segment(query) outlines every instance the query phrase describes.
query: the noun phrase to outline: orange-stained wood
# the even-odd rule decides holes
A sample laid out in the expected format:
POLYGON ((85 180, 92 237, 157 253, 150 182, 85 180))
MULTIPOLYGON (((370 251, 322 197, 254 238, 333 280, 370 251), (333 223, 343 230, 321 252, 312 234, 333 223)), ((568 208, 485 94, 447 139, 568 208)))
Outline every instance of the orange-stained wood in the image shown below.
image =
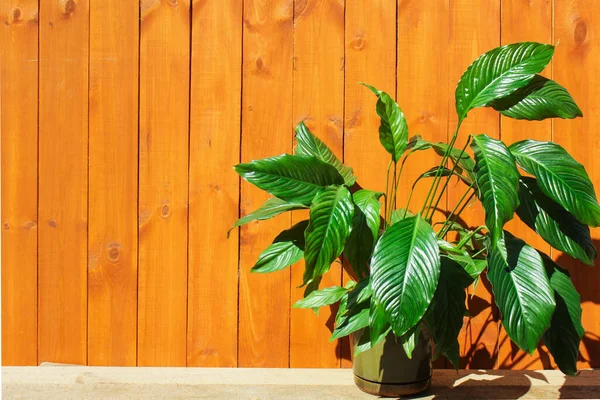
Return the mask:
MULTIPOLYGON (((344 96, 344 2, 340 0, 310 0, 295 3, 294 22, 294 81, 293 108, 294 125, 303 120, 309 129, 327 144, 338 157, 342 158, 344 96)), ((290 367, 319 367, 332 368, 340 366, 341 341, 329 341, 333 327, 333 318, 331 314, 336 312, 335 307, 321 309, 318 315, 307 309, 292 309, 291 314, 290 341, 290 367)), ((292 304, 303 297, 304 287, 300 288, 304 271, 304 260, 292 267, 292 304)), ((342 285, 341 266, 335 262, 321 281, 320 288, 342 285)), ((293 212, 293 224, 308 218, 308 212, 293 212)))
MULTIPOLYGON (((477 0, 459 0, 450 2, 450 25, 449 88, 447 97, 449 101, 448 108, 449 115, 448 140, 451 138, 457 124, 454 94, 455 87, 466 68, 483 53, 500 45, 500 0, 495 0, 482 2, 477 0)), ((472 289, 469 290, 468 307, 472 317, 468 318, 459 336, 461 361, 461 368, 491 368, 496 366, 499 323, 497 321, 497 311, 491 305, 491 289, 487 281, 482 280, 477 287, 475 296, 471 299, 472 289)), ((461 150, 464 146, 468 135, 484 133, 495 138, 499 138, 499 117, 497 112, 491 109, 476 109, 469 113, 460 130, 460 134, 455 146, 461 150)), ((474 227, 484 224, 484 213, 478 201, 474 206, 467 207, 462 217, 468 224, 474 227)), ((448 198, 448 208, 452 210, 466 189, 463 185, 449 185, 448 198)), ((468 147, 467 152, 472 155, 472 151, 468 147)))
MULTIPOLYGON (((554 9, 555 23, 554 39, 561 42, 556 49, 553 78, 567 88, 583 112, 584 117, 574 120, 554 120, 553 140, 562 146, 578 161, 583 164, 598 192, 600 188, 600 140, 600 105, 597 100, 597 93, 600 86, 600 78, 597 68, 600 58, 600 51, 597 29, 600 25, 597 2, 574 0, 569 2, 556 0, 554 9)), ((583 311, 583 325, 586 332, 580 348, 581 354, 579 368, 600 367, 600 280, 600 274, 597 268, 600 263, 597 258, 595 268, 584 265, 559 252, 555 251, 553 255, 560 265, 568 267, 575 285, 581 295, 583 311)), ((600 229, 591 229, 596 247, 600 249, 600 229)))
MULTIPOLYGON (((449 40, 448 36, 449 22, 449 1, 428 0, 423 2, 400 1, 398 5, 398 43, 397 100, 406 117, 409 129, 409 137, 420 135, 427 140, 435 142, 445 142, 448 128, 448 98, 453 96, 453 85, 449 84, 449 40)), ((432 179, 422 179, 415 185, 417 178, 425 171, 439 164, 441 158, 432 150, 418 151, 410 156, 402 173, 398 192, 397 207, 403 208, 407 206, 411 190, 414 184, 414 191, 408 208, 415 213, 421 210, 432 183, 432 179)), ((446 360, 440 359, 433 364, 437 368, 443 368, 446 360)), ((436 213, 433 221, 440 222, 446 218, 440 213, 436 213)), ((446 204, 446 194, 440 200, 438 207, 444 208, 446 204)), ((451 186, 462 188, 462 182, 457 187, 453 178, 451 186)), ((443 180, 435 197, 436 201, 443 184, 443 180)))
POLYGON ((87 245, 88 171, 88 61, 89 5, 86 1, 40 2, 39 23, 39 185, 38 295, 38 361, 77 364, 87 364, 87 245))
MULTIPOLYGON (((353 168, 359 185, 367 189, 381 192, 385 192, 385 176, 389 157, 379 140, 378 129, 380 121, 375 111, 376 97, 366 88, 357 82, 366 82, 394 96, 396 77, 396 0, 378 0, 369 3, 369 12, 364 12, 366 1, 350 1, 346 3, 345 56, 345 98, 344 135, 344 162, 353 168)), ((344 339, 342 347, 342 367, 351 367, 351 359, 348 339, 344 339)), ((345 276, 344 282, 349 278, 345 276)))
POLYGON ((138 100, 138 15, 139 5, 137 1, 106 0, 90 3, 90 41, 89 134, 89 219, 88 254, 88 364, 93 365, 113 365, 136 366, 137 306, 137 264, 138 100))
POLYGON ((187 270, 188 200, 189 74, 190 4, 188 0, 178 2, 160 1, 141 1, 140 52, 139 217, 138 341, 138 366, 186 366, 187 270))
MULTIPOLYGON (((293 6, 290 0, 245 0, 244 5, 242 118, 241 158, 243 162, 289 152, 292 146, 292 84, 293 6)), ((290 215, 286 214, 267 221, 254 221, 240 229, 240 271, 238 367, 289 367, 290 268, 266 275, 251 274, 250 270, 260 254, 280 231, 290 226, 290 215)), ((242 180, 240 212, 242 217, 258 208, 269 196, 264 192, 242 180)), ((229 170, 229 165, 222 168, 229 170)))
MULTIPOLYGON (((502 18, 501 22, 502 44, 527 41, 534 41, 542 43, 552 43, 552 1, 544 0, 536 0, 528 2, 517 0, 502 0, 502 18)), ((522 351, 514 344, 510 343, 505 331, 501 328, 500 333, 498 356, 498 367, 516 369, 539 369, 550 368, 548 350, 544 347, 537 351, 531 356, 522 351)), ((552 140, 552 120, 546 120, 537 122, 517 120, 501 116, 501 139, 508 145, 527 138, 544 141, 552 140)), ((534 247, 550 255, 550 246, 538 235, 516 217, 504 227, 516 236, 521 238, 534 247)), ((550 64, 542 74, 551 78, 551 65, 550 64)))
POLYGON ((236 0, 204 2, 194 1, 192 7, 191 113, 190 144, 190 184, 188 328, 188 341, 187 354, 188 366, 237 367, 238 247, 238 236, 235 230, 227 240, 226 233, 238 216, 239 180, 232 168, 239 160, 240 106, 241 71, 242 5, 236 0))
POLYGON ((2 365, 37 365, 37 180, 38 48, 38 1, 5 1, 0 6, 0 20, 4 22, 0 27, 0 44, 3 54, 0 60, 0 117, 2 174, 2 225, 0 234, 2 239, 2 365))

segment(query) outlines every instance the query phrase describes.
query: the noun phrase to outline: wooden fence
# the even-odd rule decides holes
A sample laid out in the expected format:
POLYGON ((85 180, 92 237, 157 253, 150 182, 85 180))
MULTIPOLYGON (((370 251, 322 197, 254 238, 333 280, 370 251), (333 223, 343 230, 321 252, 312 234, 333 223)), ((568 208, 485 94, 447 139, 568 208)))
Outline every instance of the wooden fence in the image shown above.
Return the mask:
MULTIPOLYGON (((303 217, 299 213, 244 227, 227 240, 226 232, 237 218, 258 207, 267 196, 239 179, 231 167, 238 162, 293 151, 293 128, 301 119, 356 171, 361 185, 383 190, 387 158, 378 143, 374 96, 356 82, 366 81, 396 96, 407 116, 411 133, 445 141, 456 124, 453 102, 454 87, 464 69, 481 53, 501 44, 518 41, 559 43, 553 63, 545 73, 567 87, 586 115, 582 120, 527 123, 501 118, 491 110, 476 110, 463 125, 463 134, 484 132, 510 142, 526 137, 559 142, 581 161, 600 188, 600 73, 599 9, 592 0, 197 0, 0 0, 2 181, 2 364, 34 365, 45 361, 95 365, 342 367, 350 366, 348 342, 329 342, 332 313, 290 309, 300 295, 301 265, 265 277, 248 274, 257 256, 278 231, 303 217)), ((543 347, 530 358, 511 346, 503 333, 487 287, 482 284, 468 304, 472 314, 460 335, 463 365, 480 368, 550 368, 552 362, 543 347)), ((600 366, 600 271, 580 265, 555 252, 554 256, 567 265, 583 298, 585 335, 580 366, 600 366)), ((408 172, 399 195, 404 200, 418 170, 408 172)), ((342 272, 337 265, 324 284, 341 284, 342 272)), ((422 154, 417 169, 434 165, 435 154, 422 154)), ((509 228, 530 240, 534 234, 513 221, 509 228)), ((446 202, 452 206, 459 196, 452 189, 446 202)), ((481 211, 473 206, 466 217, 481 217, 481 211)), ((548 250, 539 239, 533 243, 548 250)))

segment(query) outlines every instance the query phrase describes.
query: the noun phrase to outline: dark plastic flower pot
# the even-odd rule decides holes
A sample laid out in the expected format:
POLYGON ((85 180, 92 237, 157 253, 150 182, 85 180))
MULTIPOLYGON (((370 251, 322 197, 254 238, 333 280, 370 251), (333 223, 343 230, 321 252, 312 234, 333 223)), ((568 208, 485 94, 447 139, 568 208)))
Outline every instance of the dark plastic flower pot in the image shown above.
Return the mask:
MULTIPOLYGON (((431 339, 427 330, 422 328, 419 341, 410 360, 407 356, 401 344, 396 342, 395 336, 390 332, 387 337, 371 349, 357 355, 353 361, 354 382, 364 392, 374 395, 388 397, 394 397, 410 395, 422 392, 428 389, 431 384, 432 369, 431 358, 431 339)), ((352 336, 353 345, 359 340, 363 330, 355 332, 352 336)))

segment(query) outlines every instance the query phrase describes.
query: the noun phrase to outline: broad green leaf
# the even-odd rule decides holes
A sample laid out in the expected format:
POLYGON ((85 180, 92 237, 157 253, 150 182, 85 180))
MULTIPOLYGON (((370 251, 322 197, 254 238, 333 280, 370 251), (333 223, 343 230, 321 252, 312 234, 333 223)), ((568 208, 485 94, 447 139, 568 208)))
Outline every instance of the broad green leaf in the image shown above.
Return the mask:
POLYGON ((366 326, 358 342, 355 344, 353 357, 355 357, 359 354, 374 347, 378 343, 386 337, 391 331, 391 327, 388 326, 386 331, 378 335, 373 334, 369 326, 366 326))
POLYGON ((412 354, 415 348, 418 343, 421 331, 421 327, 419 323, 416 325, 398 339, 400 342, 408 358, 412 360, 412 354))
POLYGON ((544 333, 543 340, 561 371, 568 375, 577 375, 577 362, 579 351, 580 342, 585 332, 581 322, 582 309, 580 303, 580 297, 572 283, 569 274, 567 270, 562 268, 546 255, 542 255, 550 282, 550 285, 554 291, 554 296, 556 300, 556 309, 552 317, 549 329, 544 333))
MULTIPOLYGON (((319 276, 309 282, 305 287, 303 295, 305 299, 306 298, 309 297, 312 293, 320 289, 319 288, 319 287, 322 280, 322 276, 319 276)), ((312 311, 317 315, 319 314, 319 307, 311 307, 312 311)))
POLYGON ((597 200, 593 185, 583 166, 575 160, 560 146, 554 143, 531 140, 525 140, 513 144, 509 148, 520 166, 527 172, 535 176, 539 187, 544 194, 557 202, 584 224, 595 227, 600 225, 600 206, 597 200))
POLYGON ((228 236, 230 231, 238 227, 255 220, 266 220, 278 215, 287 211, 302 209, 307 208, 305 205, 298 203, 292 203, 276 198, 271 198, 266 201, 255 211, 237 220, 230 230, 228 232, 228 236))
POLYGON ((466 273, 468 273, 473 279, 480 275, 486 264, 484 260, 476 260, 472 258, 468 251, 458 247, 453 244, 438 238, 438 243, 440 250, 446 252, 442 257, 442 262, 444 258, 449 259, 460 265, 466 273), (479 262, 484 261, 483 267, 479 262))
POLYGON ((519 89, 509 96, 493 101, 490 105, 495 109, 504 115, 515 119, 534 120, 542 120, 548 118, 557 118, 570 119, 583 116, 581 111, 566 89, 557 83, 540 75, 536 75, 525 87, 519 89))
POLYGON ((331 263, 341 255, 350 232, 354 209, 350 193, 345 186, 331 186, 324 189, 316 195, 310 209, 310 217, 308 226, 305 232, 305 258, 306 264, 304 276, 304 285, 322 275, 329 270, 331 263))
POLYGON ((235 170, 247 181, 281 199, 287 201, 309 205, 317 193, 327 186, 335 184, 344 184, 343 178, 334 167, 312 156, 305 156, 284 154, 279 156, 253 161, 249 163, 236 165, 235 170))
POLYGON ((354 176, 352 168, 344 165, 340 161, 330 149, 318 138, 313 134, 310 131, 302 121, 296 126, 296 135, 297 143, 296 154, 301 155, 313 156, 335 167, 344 179, 344 183, 348 186, 352 186, 356 180, 356 176, 354 176))
POLYGON ((320 290, 316 290, 311 293, 306 297, 296 302, 293 306, 293 308, 315 308, 327 306, 335 303, 341 300, 344 295, 348 292, 348 289, 338 286, 326 288, 320 290))
POLYGON ((378 302, 371 298, 369 320, 370 333, 372 341, 372 346, 375 346, 375 341, 379 339, 382 334, 389 331, 391 327, 387 319, 386 319, 384 311, 381 305, 377 303, 378 302))
POLYGON ((521 177, 519 192, 520 204, 516 211, 521 220, 540 235, 545 241, 555 248, 562 251, 587 264, 593 265, 597 252, 590 234, 590 228, 580 222, 560 205, 545 195, 540 189, 535 178, 521 177))
POLYGON ((336 326, 330 338, 330 341, 343 337, 368 326, 369 322, 369 302, 364 302, 355 305, 355 306, 348 309, 347 313, 342 316, 336 326))
POLYGON ((443 354, 453 363, 455 367, 458 367, 458 354, 454 353, 453 348, 463 324, 463 319, 466 309, 465 305, 466 295, 465 289, 473 282, 473 278, 467 274, 463 267, 456 262, 443 256, 441 259, 441 268, 439 282, 430 306, 424 318, 436 344, 434 358, 437 358, 443 354))
POLYGON ((497 246, 489 248, 487 277, 492 285, 495 301, 502 315, 502 323, 509 337, 523 350, 530 354, 534 352, 542 336, 549 326, 555 307, 554 295, 550 285, 542 259, 538 252, 521 240, 505 232, 504 239, 500 239, 497 246))
POLYGON ((371 263, 371 284, 374 298, 382 307, 395 335, 402 336, 422 318, 427 309, 435 291, 439 275, 440 264, 439 249, 435 233, 432 228, 421 216, 406 218, 391 226, 380 238, 375 248, 371 263))
POLYGON ((481 199, 485 212, 485 218, 486 224, 491 234, 492 247, 498 242, 502 235, 502 230, 505 223, 512 219, 518 204, 518 191, 520 175, 516 166, 514 157, 502 142, 491 138, 486 135, 478 135, 473 137, 471 145, 474 150, 476 165, 475 169, 477 184, 479 188, 481 199))
POLYGON ((403 209, 405 208, 399 208, 401 209, 394 210, 391 215, 390 220, 392 221, 390 221, 392 225, 405 218, 409 217, 413 217, 417 214, 415 214, 409 210, 403 209))
POLYGON ((406 149, 408 138, 408 127, 403 113, 398 105, 388 94, 369 85, 363 83, 363 85, 370 89, 378 98, 376 109, 377 113, 380 118, 380 124, 379 131, 380 141, 384 148, 392 155, 392 159, 397 163, 406 149))
POLYGON ((368 264, 376 241, 378 237, 380 224, 380 212, 381 204, 379 200, 383 193, 373 192, 365 189, 361 189, 352 195, 355 206, 354 215, 352 222, 352 229, 345 246, 344 254, 360 279, 368 274, 368 264))
POLYGON ((271 245, 261 253, 255 265, 250 272, 259 273, 266 273, 280 270, 292 265, 301 260, 304 254, 304 233, 308 223, 307 219, 298 223, 291 228, 282 232, 276 237, 271 245))
POLYGON ((494 100, 508 96, 529 83, 537 73, 541 72, 553 57, 554 47, 549 45, 527 42, 525 43, 515 43, 496 48, 482 55, 469 66, 458 83, 455 94, 456 104, 456 110, 460 120, 463 120, 471 109, 487 105, 494 100))

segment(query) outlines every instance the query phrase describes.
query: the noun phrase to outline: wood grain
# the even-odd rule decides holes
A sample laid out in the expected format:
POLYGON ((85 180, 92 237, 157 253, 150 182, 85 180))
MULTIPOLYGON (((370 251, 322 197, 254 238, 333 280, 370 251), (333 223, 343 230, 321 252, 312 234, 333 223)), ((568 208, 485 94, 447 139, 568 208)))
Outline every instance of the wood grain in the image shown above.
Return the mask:
MULTIPOLYGON (((242 117, 241 161, 245 162, 291 151, 292 143, 292 87, 293 3, 288 0, 247 0, 244 4, 242 117)), ((268 221, 253 222, 240 229, 240 273, 238 367, 289 367, 290 269, 266 275, 253 274, 249 272, 259 255, 280 231, 290 226, 290 216, 286 214, 268 221)), ((270 196, 242 180, 240 215, 246 215, 256 209, 270 196)))
MULTIPOLYGON (((534 41, 542 43, 552 43, 552 1, 546 0, 538 0, 527 2, 516 0, 502 0, 502 14, 501 18, 502 44, 527 41, 534 41), (526 25, 522 22, 526 20, 526 25)), ((519 350, 517 346, 511 343, 505 331, 501 328, 499 339, 498 368, 523 369, 536 369, 551 368, 548 350, 543 346, 531 356, 519 350)), ((534 121, 517 120, 501 116, 501 139, 508 145, 527 138, 544 141, 552 140, 552 120, 534 121)), ((550 246, 538 235, 516 217, 506 225, 505 229, 524 240, 529 244, 550 255, 550 246)), ((546 68, 543 75, 551 78, 552 69, 551 65, 546 68)))
POLYGON ((37 171, 38 59, 38 1, 5 1, 0 6, 0 18, 2 22, 0 40, 3 55, 0 60, 0 128, 2 144, 1 149, 2 204, 1 229, 2 254, 1 258, 2 274, 2 365, 37 365, 37 171))
POLYGON ((140 68, 139 240, 138 323, 138 366, 186 366, 187 271, 188 199, 188 175, 190 24, 190 3, 186 0, 174 2, 149 0, 141 2, 140 68))
POLYGON ((137 306, 137 249, 138 115, 138 17, 139 3, 135 1, 106 0, 90 3, 89 147, 89 222, 88 251, 88 365, 109 365, 136 366, 137 306))
POLYGON ((188 366, 211 366, 232 367, 237 366, 238 246, 237 230, 227 239, 226 233, 238 216, 239 204, 239 179, 231 167, 239 162, 240 107, 241 73, 242 7, 238 0, 222 1, 197 1, 192 4, 192 15, 191 92, 190 164, 189 274, 188 311, 188 343, 187 354, 188 366))
MULTIPOLYGON (((376 97, 366 88, 357 83, 366 82, 394 96, 396 79, 396 0, 384 0, 370 1, 358 0, 346 2, 345 49, 345 73, 344 162, 353 168, 359 185, 367 189, 381 192, 385 192, 385 180, 388 158, 388 154, 380 143, 377 133, 380 121, 375 111, 376 97), (364 12, 366 6, 370 7, 368 12, 364 12)), ((342 367, 351 367, 351 360, 348 340, 344 337, 342 349, 342 367)))
MULTIPOLYGON (((500 0, 482 2, 474 0, 459 0, 450 3, 450 22, 449 97, 449 116, 448 141, 451 137, 457 124, 457 118, 455 109, 454 88, 465 70, 479 55, 500 45, 500 0)), ((497 321, 497 312, 491 306, 491 289, 485 279, 478 286, 474 297, 468 301, 468 308, 473 316, 467 320, 459 336, 461 348, 461 368, 491 368, 497 365, 497 349, 499 325, 497 321)), ((462 149, 469 134, 484 133, 494 138, 499 138, 499 117, 497 112, 491 109, 477 109, 472 111, 463 123, 455 146, 462 149)), ((475 227, 484 224, 484 213, 478 201, 474 206, 467 207, 461 217, 470 225, 475 227)), ((448 208, 452 209, 465 190, 464 186, 450 186, 448 192, 448 208)))
POLYGON ((88 159, 88 59, 89 5, 87 1, 40 2, 40 25, 39 48, 40 59, 39 78, 39 235, 38 246, 39 262, 38 333, 38 362, 47 361, 78 364, 87 364, 87 253, 88 159))
MULTIPOLYGON (((554 120, 553 140, 562 146, 578 161, 582 163, 598 191, 600 179, 600 144, 599 138, 600 107, 596 96, 600 83, 597 67, 600 60, 600 52, 598 30, 600 19, 597 10, 598 3, 592 1, 556 1, 554 10, 555 20, 555 41, 561 44, 557 46, 554 60, 553 78, 567 89, 580 107, 585 117, 574 120, 554 120)), ((579 368, 600 367, 600 291, 600 273, 597 268, 591 268, 557 251, 552 253, 560 265, 568 267, 575 285, 581 295, 583 314, 583 325, 586 331, 580 350, 581 354, 579 368)), ((597 248, 600 248, 600 228, 592 229, 592 235, 597 248)), ((596 265, 600 264, 597 258, 596 265)))
MULTIPOLYGON (((327 144, 338 157, 342 158, 344 94, 344 2, 339 0, 310 0, 295 3, 294 22, 294 81, 293 108, 294 126, 303 120, 309 129, 327 144)), ((328 309, 324 308, 320 310, 318 316, 310 310, 302 309, 292 309, 291 314, 290 341, 290 367, 319 367, 328 368, 340 366, 341 346, 340 341, 329 341, 333 327, 332 322, 336 311, 333 307, 328 309)), ((303 297, 305 288, 297 288, 301 285, 304 271, 304 260, 292 267, 292 304, 303 297)), ((342 278, 340 265, 335 262, 321 281, 320 288, 339 286, 342 278)), ((308 218, 308 212, 293 212, 292 222, 297 223, 308 218)))

